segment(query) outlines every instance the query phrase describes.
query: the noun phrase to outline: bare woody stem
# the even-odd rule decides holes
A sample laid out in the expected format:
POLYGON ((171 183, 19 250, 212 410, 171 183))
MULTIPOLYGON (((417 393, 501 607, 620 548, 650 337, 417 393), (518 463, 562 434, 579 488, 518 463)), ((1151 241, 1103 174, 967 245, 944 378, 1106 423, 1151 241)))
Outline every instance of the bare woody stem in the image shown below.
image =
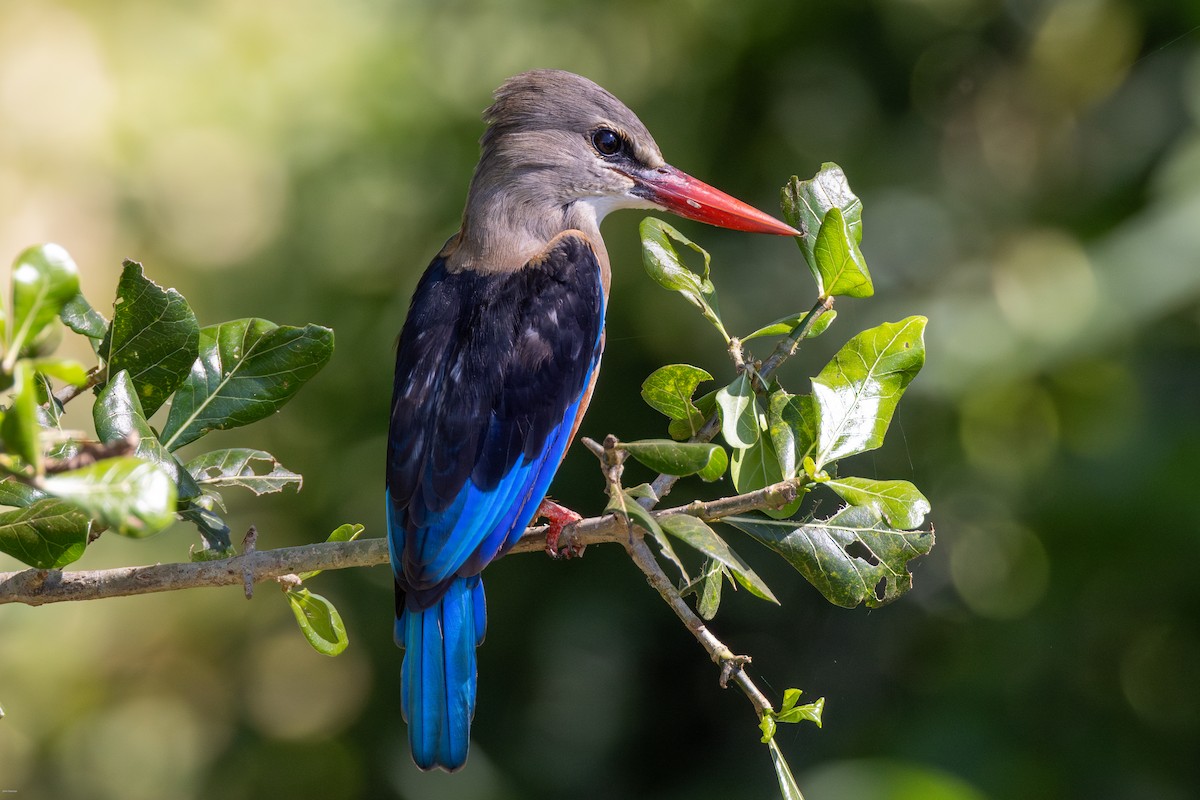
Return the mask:
MULTIPOLYGON (((371 566, 388 563, 386 540, 375 538, 350 542, 323 543, 250 552, 227 559, 207 562, 174 563, 89 571, 70 571, 31 569, 0 574, 0 604, 15 603, 38 605, 57 602, 89 600, 211 586, 244 585, 246 580, 256 583, 308 571, 371 566)), ((662 510, 654 515, 687 514, 711 520, 759 509, 785 505, 796 497, 799 489, 795 481, 784 481, 751 493, 662 510)), ((603 542, 628 542, 628 530, 623 521, 610 514, 583 520, 565 531, 561 541, 577 548, 603 542)), ((545 527, 530 527, 510 552, 516 553, 545 551, 545 527)))

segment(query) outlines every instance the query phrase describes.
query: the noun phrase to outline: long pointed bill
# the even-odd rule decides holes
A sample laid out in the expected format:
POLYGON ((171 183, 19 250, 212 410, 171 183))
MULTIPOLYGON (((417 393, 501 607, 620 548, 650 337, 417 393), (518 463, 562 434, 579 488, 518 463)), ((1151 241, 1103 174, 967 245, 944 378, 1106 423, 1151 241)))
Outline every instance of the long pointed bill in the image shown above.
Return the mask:
POLYGON ((706 184, 671 166, 665 165, 658 168, 628 175, 637 183, 633 192, 678 215, 717 226, 741 231, 800 237, 800 232, 790 226, 719 190, 706 184))

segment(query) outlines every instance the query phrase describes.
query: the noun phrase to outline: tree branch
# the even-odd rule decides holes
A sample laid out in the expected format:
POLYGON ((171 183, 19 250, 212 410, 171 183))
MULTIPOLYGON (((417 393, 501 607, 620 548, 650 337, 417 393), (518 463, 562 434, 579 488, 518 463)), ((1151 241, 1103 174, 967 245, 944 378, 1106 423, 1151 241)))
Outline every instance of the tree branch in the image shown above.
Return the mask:
MULTIPOLYGON (((161 564, 103 570, 73 571, 31 569, 0 574, 0 603, 22 603, 34 606, 57 602, 91 600, 210 586, 243 585, 246 580, 256 583, 314 570, 329 570, 385 564, 389 559, 385 538, 374 538, 349 542, 322 543, 249 552, 219 561, 161 564)), ((780 507, 794 500, 800 490, 795 481, 784 481, 757 491, 706 502, 697 501, 687 505, 654 512, 656 517, 687 513, 709 521, 762 508, 780 507)), ((583 520, 565 529, 559 543, 580 549, 586 545, 607 542, 628 543, 629 534, 624 522, 610 514, 583 520)), ((529 527, 510 553, 544 552, 546 526, 529 527)))

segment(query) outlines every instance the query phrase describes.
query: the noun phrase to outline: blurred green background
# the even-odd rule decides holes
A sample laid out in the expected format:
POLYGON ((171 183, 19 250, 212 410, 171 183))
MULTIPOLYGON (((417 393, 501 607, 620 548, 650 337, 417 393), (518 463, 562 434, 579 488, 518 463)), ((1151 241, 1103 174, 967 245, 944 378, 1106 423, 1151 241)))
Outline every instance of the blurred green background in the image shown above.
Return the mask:
MULTIPOLYGON (((883 0, 833 3, 616 0, 607 3, 261 0, 4 0, 0 5, 0 258, 38 241, 58 241, 74 255, 93 305, 109 307, 122 257, 144 260, 150 277, 184 291, 204 324, 247 315, 335 328, 335 359, 281 416, 218 440, 266 448, 307 478, 301 494, 237 502, 228 515, 236 530, 257 524, 260 548, 315 541, 346 520, 382 535, 382 467, 393 345, 419 272, 457 224, 491 90, 510 73, 549 65, 591 76, 639 112, 672 164, 769 210, 789 174, 811 175, 823 160, 840 162, 865 204, 864 250, 878 286, 875 300, 839 302, 839 322, 783 373, 786 386, 801 390, 835 347, 862 328, 915 313, 929 315, 928 364, 905 397, 885 449, 843 465, 844 472, 914 481, 932 500, 939 545, 917 567, 913 593, 881 611, 834 609, 781 561, 725 529, 784 603, 772 608, 742 593, 727 599, 714 627, 776 696, 792 685, 827 698, 826 727, 790 726, 779 740, 810 800, 1036 798, 1190 798, 1200 793, 1200 604, 1196 590, 1200 419, 1200 4, 1178 0, 883 0)), ((234 588, 0 612, 0 787, 22 798, 773 798, 776 783, 745 698, 717 687, 716 670, 617 547, 596 547, 570 564, 528 555, 489 568, 490 637, 479 653, 480 696, 470 763, 458 776, 420 775, 410 763, 399 713, 400 653, 391 645, 391 580, 385 567, 324 575, 312 584, 344 613, 352 646, 336 660, 311 652, 269 585, 250 603, 234 588)), ((657 289, 641 272, 634 211, 605 223, 614 274, 606 363, 583 434, 663 435, 662 419, 641 404, 636 389, 656 365, 683 360, 731 376, 717 338, 681 299, 657 289)), ((726 319, 737 332, 812 304, 813 288, 793 243, 672 222, 712 251, 726 319)), ((105 536, 76 566, 88 568, 184 559, 196 532, 182 525, 145 543, 105 536)), ((593 459, 580 449, 570 454, 552 494, 587 514, 604 507, 593 459)))

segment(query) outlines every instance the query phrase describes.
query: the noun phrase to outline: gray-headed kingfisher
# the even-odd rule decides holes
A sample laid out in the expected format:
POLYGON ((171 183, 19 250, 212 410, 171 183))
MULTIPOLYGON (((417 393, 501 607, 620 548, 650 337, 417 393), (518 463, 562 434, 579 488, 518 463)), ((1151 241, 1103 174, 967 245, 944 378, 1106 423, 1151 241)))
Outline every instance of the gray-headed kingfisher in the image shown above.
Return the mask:
POLYGON ((536 70, 509 78, 495 93, 460 228, 435 257, 418 284, 398 342, 388 444, 386 487, 388 534, 396 597, 395 640, 405 651, 402 672, 402 707, 414 760, 420 768, 458 769, 466 759, 476 696, 476 648, 484 636, 485 610, 481 571, 515 544, 537 513, 591 397, 604 345, 604 320, 610 281, 609 258, 598 226, 609 212, 625 208, 663 209, 696 220, 736 230, 796 236, 795 229, 667 165, 643 123, 613 95, 585 78, 564 71, 536 70))

